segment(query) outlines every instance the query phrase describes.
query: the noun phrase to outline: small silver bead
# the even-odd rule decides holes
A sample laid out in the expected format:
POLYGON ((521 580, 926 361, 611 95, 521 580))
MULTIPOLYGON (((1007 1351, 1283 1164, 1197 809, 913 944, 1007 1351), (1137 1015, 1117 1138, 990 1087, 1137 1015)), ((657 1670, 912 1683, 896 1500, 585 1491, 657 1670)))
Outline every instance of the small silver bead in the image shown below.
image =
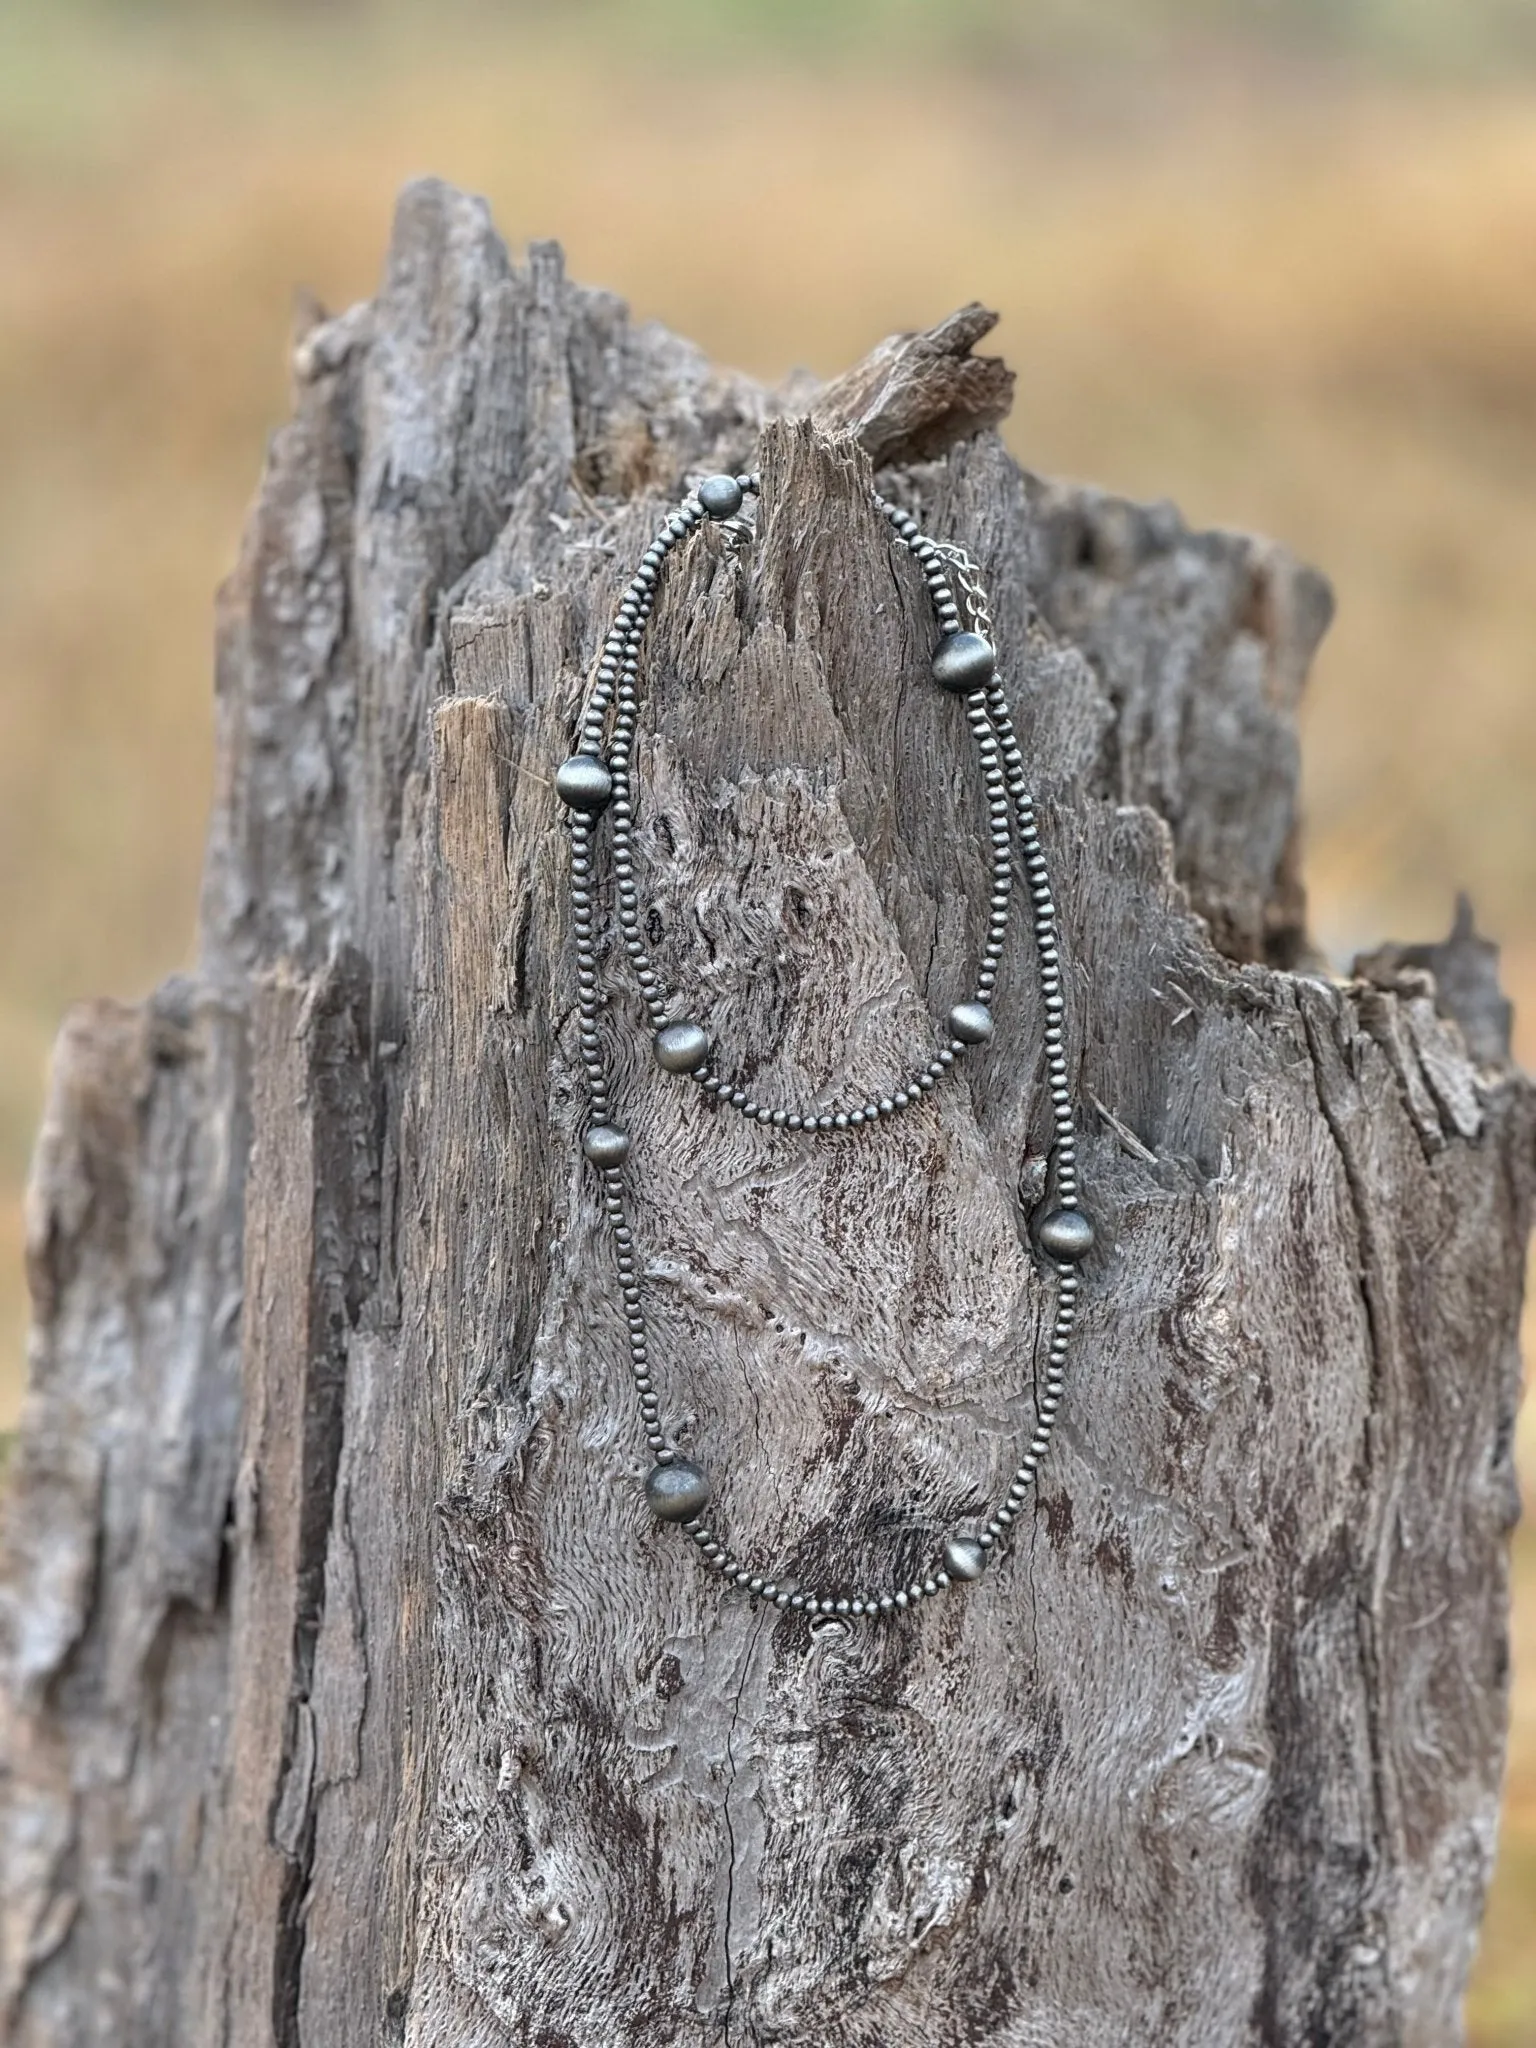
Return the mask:
POLYGON ((654 1035, 653 1048, 657 1063, 666 1071, 679 1074, 693 1073, 705 1063, 710 1053, 710 1042, 707 1034, 699 1024, 686 1020, 678 1020, 665 1025, 654 1035))
POLYGON ((696 495, 701 506, 712 519, 723 520, 733 517, 741 508, 744 495, 743 487, 734 476, 721 474, 709 477, 699 485, 696 495))
POLYGON ((952 1579, 971 1581, 981 1578, 987 1562, 985 1550, 972 1538, 953 1537, 946 1542, 943 1551, 944 1569, 952 1579))
POLYGON ((689 1461, 679 1459, 669 1463, 656 1463, 647 1476, 644 1487, 647 1503, 658 1519, 675 1522, 689 1521, 700 1514, 710 1499, 710 1483, 701 1468, 689 1461))
MULTIPOLYGON (((976 633, 962 631, 947 634, 932 657, 932 671, 936 681, 945 689, 958 694, 966 694, 984 686, 992 679, 996 664, 995 651, 989 642, 976 633)), ((949 616, 949 608, 945 606, 943 616, 949 616)))
POLYGON ((628 1134, 618 1127, 606 1124, 597 1124, 588 1129, 583 1139, 583 1150, 587 1159, 593 1164, 605 1168, 620 1165, 627 1157, 630 1150, 630 1140, 628 1134))
POLYGON ((1081 1260, 1093 1249, 1095 1234, 1091 1221, 1080 1209, 1062 1208, 1049 1213, 1038 1226, 1037 1235, 1040 1246, 1051 1257, 1070 1262, 1081 1260))
POLYGON ((948 1027, 953 1037, 964 1044, 975 1045, 985 1043, 992 1037, 994 1026, 990 1011, 984 1004, 974 1001, 957 1003, 948 1014, 948 1027))
POLYGON ((595 754, 579 753, 566 759, 556 771, 555 785, 557 796, 571 809, 593 815, 602 810, 610 800, 613 789, 613 779, 605 763, 595 754))

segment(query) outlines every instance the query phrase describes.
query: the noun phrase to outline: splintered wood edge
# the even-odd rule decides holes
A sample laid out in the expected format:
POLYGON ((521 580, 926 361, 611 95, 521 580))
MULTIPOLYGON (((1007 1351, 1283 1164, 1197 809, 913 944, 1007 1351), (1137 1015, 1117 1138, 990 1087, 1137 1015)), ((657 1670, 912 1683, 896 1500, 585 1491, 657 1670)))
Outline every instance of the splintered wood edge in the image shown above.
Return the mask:
POLYGON ((973 345, 997 325, 998 314, 972 301, 928 330, 888 336, 861 362, 825 384, 812 406, 812 418, 823 431, 857 438, 876 467, 936 458, 951 446, 1001 422, 1011 410, 1016 375, 1001 357, 972 355, 973 345))

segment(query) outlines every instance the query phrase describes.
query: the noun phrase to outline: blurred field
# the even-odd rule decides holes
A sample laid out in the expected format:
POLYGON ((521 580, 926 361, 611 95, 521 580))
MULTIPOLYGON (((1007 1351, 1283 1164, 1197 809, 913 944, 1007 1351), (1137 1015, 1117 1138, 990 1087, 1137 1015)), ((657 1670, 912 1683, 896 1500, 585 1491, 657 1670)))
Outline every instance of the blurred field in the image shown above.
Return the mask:
MULTIPOLYGON (((1310 870, 1316 931, 1337 961, 1378 937, 1435 935, 1463 883, 1504 948, 1528 1062, 1536 1051, 1536 141, 1535 22, 1524 2, 1272 8, 1269 46, 1243 45, 1217 1, 1043 9, 957 0, 950 11, 869 0, 832 15, 803 5, 575 7, 560 13, 437 11, 431 39, 407 9, 89 8, 14 1, 0 26, 0 1426, 15 1413, 21 1355, 20 1194, 47 1048, 63 1005, 84 992, 138 993, 188 954, 208 780, 210 602, 284 399, 287 308, 296 282, 336 306, 372 288, 398 182, 429 168, 487 193, 508 238, 558 234, 574 269, 755 372, 840 368, 886 330, 927 322, 971 295, 1004 309, 1000 344, 1021 374, 1011 443, 1030 464, 1181 502, 1191 519, 1272 531, 1330 572, 1341 602, 1307 711, 1310 870)), ((1505 1846, 1475 2002, 1481 2045, 1536 2042, 1536 1541, 1523 1535, 1516 1745, 1505 1846)))

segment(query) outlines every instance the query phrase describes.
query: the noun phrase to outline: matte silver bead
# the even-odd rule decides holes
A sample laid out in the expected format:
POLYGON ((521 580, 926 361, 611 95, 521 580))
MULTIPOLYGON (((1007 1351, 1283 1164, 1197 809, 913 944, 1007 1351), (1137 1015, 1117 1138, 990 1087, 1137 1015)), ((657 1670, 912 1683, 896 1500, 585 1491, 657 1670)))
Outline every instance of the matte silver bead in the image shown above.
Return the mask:
POLYGON ((587 1130, 583 1139, 583 1151, 588 1161, 601 1168, 617 1167, 626 1159, 630 1150, 629 1134, 616 1126, 597 1123, 587 1130))
POLYGON ((973 1538, 953 1537, 946 1542, 943 1551, 944 1569, 952 1579, 975 1581, 983 1575, 987 1561, 986 1552, 973 1538))
POLYGON ((1080 1209, 1062 1208, 1049 1213, 1038 1226, 1037 1235, 1041 1248, 1053 1258, 1074 1262, 1087 1256, 1095 1243, 1095 1232, 1089 1219, 1080 1209))
POLYGON ((644 1488, 648 1506, 658 1519, 675 1522, 690 1521, 700 1514, 710 1499, 710 1483, 701 1468, 687 1460, 678 1460, 672 1463, 655 1465, 647 1475, 644 1488))
POLYGON ((948 1017, 948 1027, 953 1037, 968 1045, 977 1045, 987 1042, 993 1035, 993 1020, 989 1009, 981 1002, 967 1001, 953 1006, 948 1017))
POLYGON ((993 646, 980 635, 970 631, 959 631, 946 635, 932 657, 932 674, 941 687, 957 694, 967 694, 986 685, 995 674, 996 658, 993 646))
POLYGON ((742 507, 744 492, 736 477, 719 473, 706 479, 699 486, 696 495, 705 512, 713 519, 724 520, 733 517, 742 507))
POLYGON ((703 1066, 709 1057, 710 1045, 707 1033, 696 1023, 684 1020, 669 1023, 656 1032, 653 1043, 657 1063, 666 1071, 680 1074, 693 1073, 703 1066))
POLYGON ((556 771, 555 786, 558 797, 571 808, 584 813, 600 812, 610 800, 613 787, 612 778, 605 763, 595 754, 576 754, 564 761, 556 771))

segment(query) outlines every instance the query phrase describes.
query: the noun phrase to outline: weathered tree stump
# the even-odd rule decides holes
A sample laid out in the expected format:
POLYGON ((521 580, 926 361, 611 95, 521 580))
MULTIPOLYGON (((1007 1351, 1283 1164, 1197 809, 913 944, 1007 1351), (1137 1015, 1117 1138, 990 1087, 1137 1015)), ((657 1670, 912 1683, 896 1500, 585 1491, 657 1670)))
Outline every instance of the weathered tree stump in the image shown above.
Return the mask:
MULTIPOLYGON (((1493 1850, 1504 1720, 1517 1308, 1532 1187, 1533 1096, 1512 1066, 1491 952, 1464 921, 1441 947, 1385 949, 1340 985, 1307 952, 1297 851, 1295 703, 1330 604, 1322 581, 1276 548, 1020 472, 993 434, 1012 380, 970 349, 990 323, 975 307, 828 386, 806 416, 565 278, 553 247, 513 266, 478 203, 427 183, 405 194, 379 299, 311 331, 220 623, 219 770, 199 970, 138 1008, 88 1006, 62 1032, 32 1193, 33 1382, 7 1503, 4 2012, 20 2048, 194 2048, 793 2043, 809 2048, 1452 2043, 1493 1850), (829 1097, 909 1063, 976 946, 984 864, 957 705, 928 687, 926 600, 867 500, 871 471, 983 563, 1062 904, 1086 1179, 1101 1229, 1058 1440, 1014 1552, 973 1591, 887 1625, 782 1615, 723 1592, 646 1513, 608 1255, 575 1141, 581 1110, 561 823, 550 785, 616 585, 686 476, 758 457, 766 479, 758 543, 704 536, 677 566, 650 632, 657 691, 641 820, 658 955, 765 1084, 829 1097)), ((648 1073, 620 982, 613 1021, 665 1407, 722 1478, 725 1526, 802 1571, 936 1533, 995 1493, 1029 1421, 1044 1297, 1026 1241, 1044 1170, 1037 1000, 1020 936, 987 1055, 879 1141, 827 1148, 730 1122, 648 1073)))

